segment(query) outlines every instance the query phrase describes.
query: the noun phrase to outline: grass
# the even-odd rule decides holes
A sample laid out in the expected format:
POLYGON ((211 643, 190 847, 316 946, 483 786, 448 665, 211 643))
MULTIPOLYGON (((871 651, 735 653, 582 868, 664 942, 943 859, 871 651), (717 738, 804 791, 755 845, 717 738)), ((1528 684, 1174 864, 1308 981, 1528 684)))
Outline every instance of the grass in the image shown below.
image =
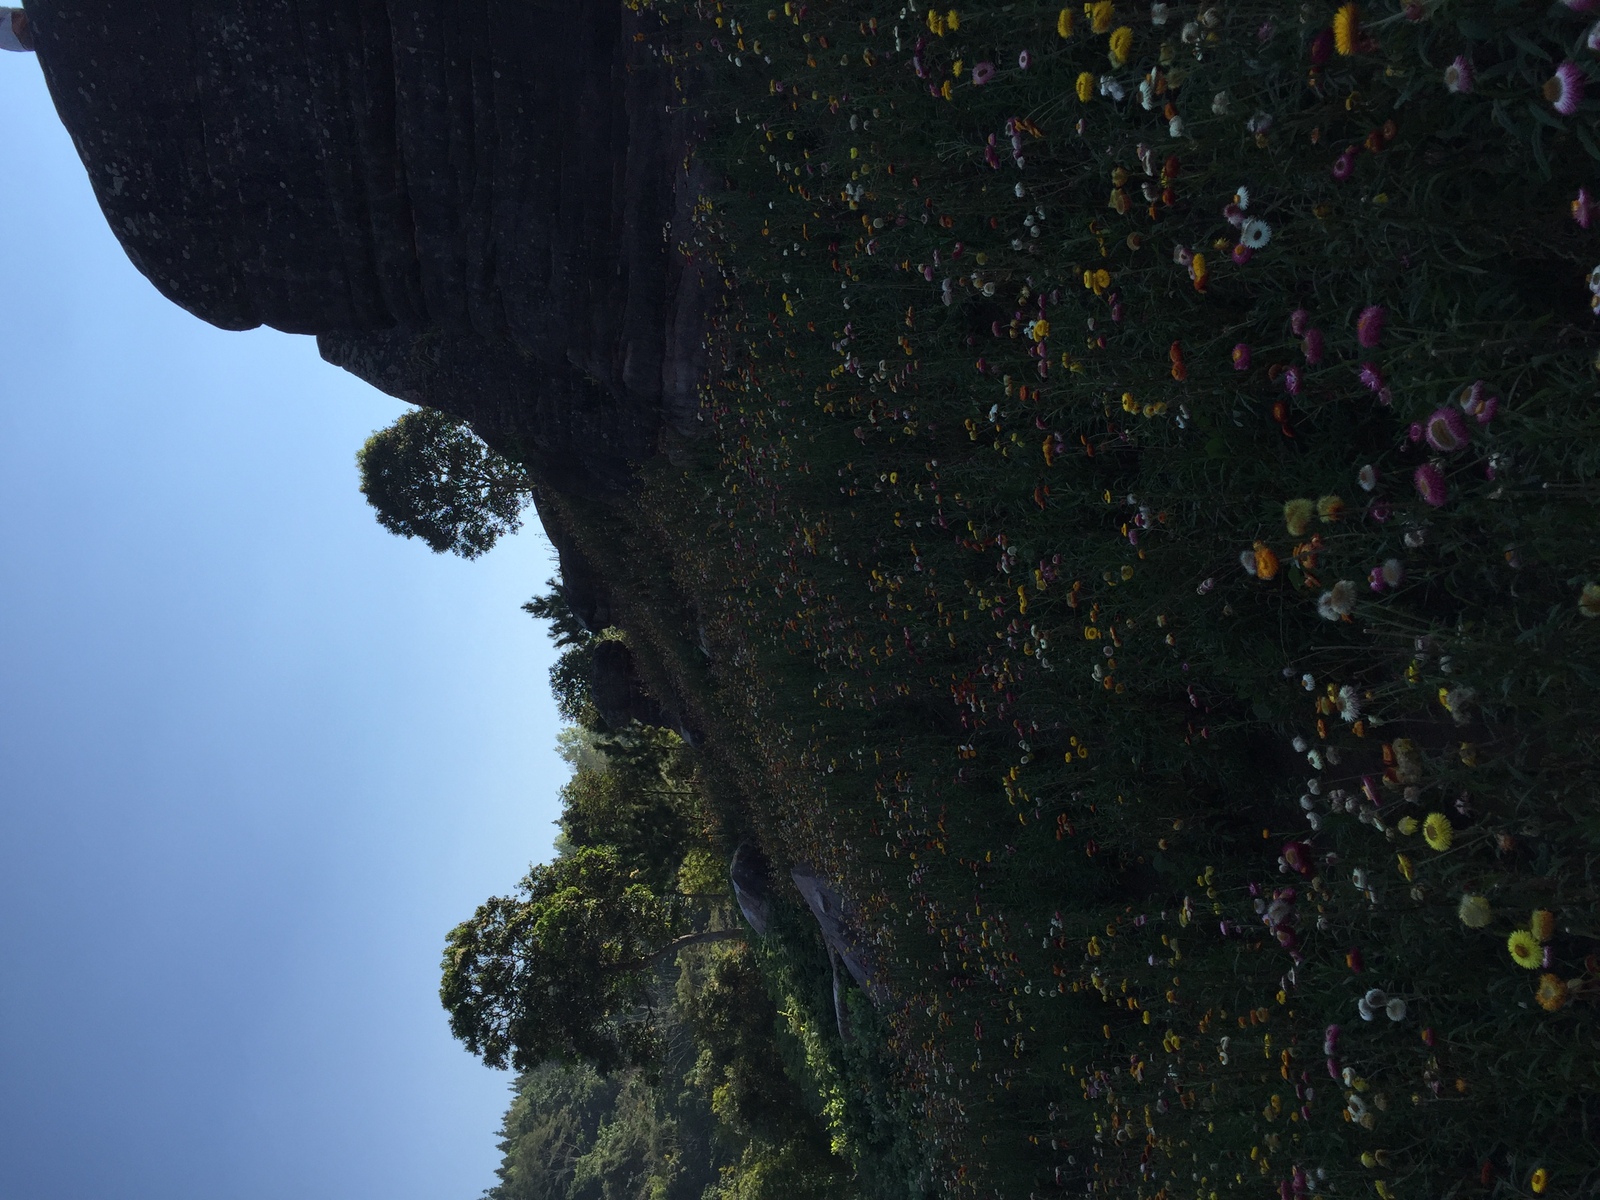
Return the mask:
MULTIPOLYGON (((1573 208, 1600 174, 1594 102, 1559 113, 1550 96, 1598 71, 1581 15, 1517 3, 1173 7, 1008 5, 942 10, 725 2, 656 10, 687 100, 717 117, 700 155, 716 180, 682 249, 715 265, 722 285, 702 439, 689 466, 653 467, 629 513, 565 517, 634 597, 625 624, 667 687, 693 712, 777 861, 810 861, 845 883, 894 995, 883 1038, 938 1189, 980 1196, 1582 1196, 1596 1192, 1597 831, 1597 332, 1586 281, 1600 248, 1573 208), (1518 963, 1507 946, 1515 930, 1546 934, 1518 963), (1446 87, 1458 55, 1474 69, 1470 92, 1446 87)), ((910 1125, 904 1111, 836 1118, 839 1131, 910 1125)))

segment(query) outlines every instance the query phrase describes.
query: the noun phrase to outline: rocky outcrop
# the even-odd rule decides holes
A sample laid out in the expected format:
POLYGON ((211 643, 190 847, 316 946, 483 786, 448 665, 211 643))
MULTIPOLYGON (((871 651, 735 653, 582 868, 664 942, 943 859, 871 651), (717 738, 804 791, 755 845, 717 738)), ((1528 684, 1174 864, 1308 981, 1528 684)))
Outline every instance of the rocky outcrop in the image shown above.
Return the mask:
POLYGON ((135 264, 169 299, 221 328, 270 327, 318 336, 324 356, 393 395, 463 416, 496 448, 526 462, 546 486, 586 492, 619 488, 667 430, 692 427, 701 329, 699 277, 671 250, 698 188, 682 169, 689 132, 673 108, 670 75, 653 52, 662 31, 617 3, 522 0, 146 0, 30 0, 41 67, 111 227, 135 264))

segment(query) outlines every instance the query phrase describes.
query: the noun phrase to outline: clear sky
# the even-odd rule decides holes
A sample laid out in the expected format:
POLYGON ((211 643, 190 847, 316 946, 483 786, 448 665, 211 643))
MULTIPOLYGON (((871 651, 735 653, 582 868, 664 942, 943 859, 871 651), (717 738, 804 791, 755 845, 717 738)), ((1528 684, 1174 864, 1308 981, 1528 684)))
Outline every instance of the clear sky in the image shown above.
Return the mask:
POLYGON ((549 852, 557 789, 568 773, 554 752, 557 721, 545 674, 552 655, 542 627, 517 609, 553 571, 549 545, 532 529, 470 564, 383 533, 357 491, 354 450, 403 407, 317 359, 313 342, 268 331, 220 333, 168 303, 134 271, 107 230, 31 56, 0 56, 0 649, 0 1200, 472 1200, 491 1182, 509 1077, 485 1069, 451 1041, 436 992, 444 932, 549 852))

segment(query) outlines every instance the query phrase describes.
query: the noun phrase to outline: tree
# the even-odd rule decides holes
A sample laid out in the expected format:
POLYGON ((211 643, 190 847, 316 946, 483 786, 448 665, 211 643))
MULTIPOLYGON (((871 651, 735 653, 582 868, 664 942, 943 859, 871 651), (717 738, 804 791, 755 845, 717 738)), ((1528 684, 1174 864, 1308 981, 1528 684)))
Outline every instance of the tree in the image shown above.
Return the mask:
POLYGON ((493 897, 448 934, 440 993, 454 1035, 490 1066, 527 1070, 550 1060, 590 1062, 602 1070, 651 1063, 657 1052, 647 1001, 653 968, 689 944, 743 937, 739 929, 690 932, 682 897, 652 891, 612 848, 588 846, 531 869, 512 897, 493 897))
POLYGON ((495 453, 463 423, 438 411, 422 408, 405 413, 390 426, 373 434, 357 453, 361 489, 383 527, 404 538, 420 537, 437 553, 450 551, 470 560, 488 551, 500 537, 520 528, 520 515, 531 495, 530 482, 523 468, 495 453))

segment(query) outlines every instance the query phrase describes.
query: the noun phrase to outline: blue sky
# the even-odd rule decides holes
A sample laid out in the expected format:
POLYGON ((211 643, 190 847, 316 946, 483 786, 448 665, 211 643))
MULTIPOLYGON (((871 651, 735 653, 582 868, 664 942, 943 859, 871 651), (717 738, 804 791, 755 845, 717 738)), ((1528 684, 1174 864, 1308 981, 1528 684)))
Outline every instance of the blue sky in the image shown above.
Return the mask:
POLYGON ((470 564, 383 533, 357 491, 353 452, 403 407, 319 360, 310 338, 217 332, 165 301, 134 271, 107 230, 31 56, 0 55, 0 327, 0 1196, 31 1200, 445 1200, 476 1197, 491 1181, 508 1076, 486 1070, 450 1040, 435 988, 445 930, 548 853, 561 781, 544 630, 517 608, 553 572, 549 545, 531 529, 470 564))

